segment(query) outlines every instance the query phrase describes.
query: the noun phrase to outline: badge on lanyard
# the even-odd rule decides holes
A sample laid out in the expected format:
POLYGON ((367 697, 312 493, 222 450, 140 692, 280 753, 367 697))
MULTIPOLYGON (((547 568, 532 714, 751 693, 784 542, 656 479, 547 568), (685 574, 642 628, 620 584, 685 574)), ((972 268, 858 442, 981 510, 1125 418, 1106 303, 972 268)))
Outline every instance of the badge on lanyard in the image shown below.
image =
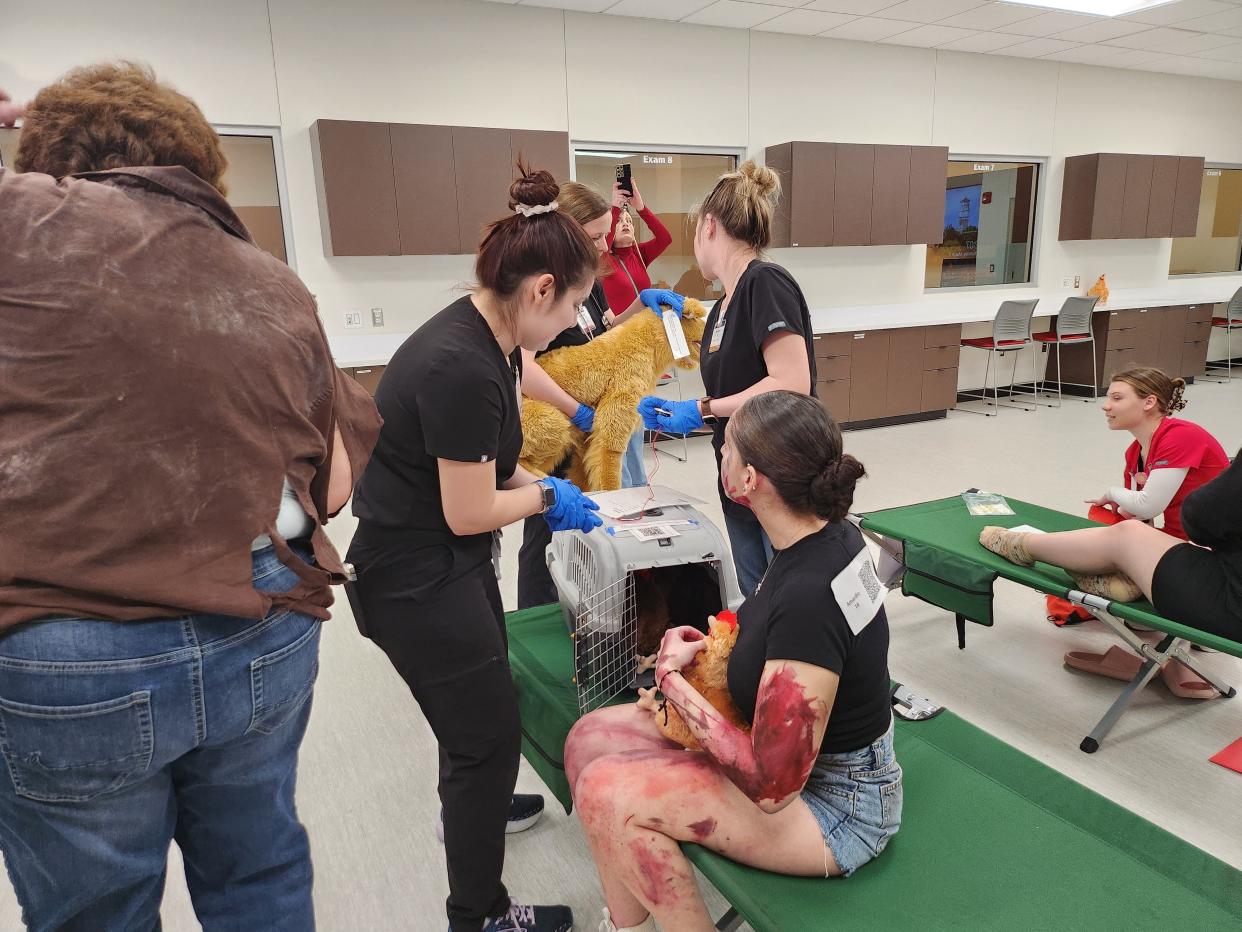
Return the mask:
POLYGON ((832 580, 831 587, 835 598, 852 632, 857 635, 875 618, 889 590, 878 579, 869 550, 864 546, 852 561, 832 580))
POLYGON ((710 342, 709 352, 714 352, 719 349, 722 341, 725 330, 725 317, 723 314, 714 326, 710 342))
POLYGON ((580 304, 577 314, 577 324, 582 333, 590 339, 592 339, 596 326, 586 306, 580 304))

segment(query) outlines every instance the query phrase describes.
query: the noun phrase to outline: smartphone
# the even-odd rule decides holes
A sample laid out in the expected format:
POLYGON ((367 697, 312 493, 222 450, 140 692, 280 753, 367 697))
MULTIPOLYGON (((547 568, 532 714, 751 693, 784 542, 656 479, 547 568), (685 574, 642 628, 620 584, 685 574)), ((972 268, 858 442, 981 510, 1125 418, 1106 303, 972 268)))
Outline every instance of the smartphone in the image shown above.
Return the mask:
POLYGON ((628 196, 632 196, 633 187, 632 187, 631 164, 626 163, 616 166, 616 179, 620 184, 622 192, 628 196))

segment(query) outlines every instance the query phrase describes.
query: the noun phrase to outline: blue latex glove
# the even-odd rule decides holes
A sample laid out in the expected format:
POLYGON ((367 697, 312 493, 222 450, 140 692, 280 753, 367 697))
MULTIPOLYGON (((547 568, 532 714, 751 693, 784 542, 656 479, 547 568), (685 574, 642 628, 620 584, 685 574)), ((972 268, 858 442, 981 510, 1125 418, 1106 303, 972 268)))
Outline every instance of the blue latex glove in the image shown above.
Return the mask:
POLYGON ((547 523, 552 531, 578 530, 586 533, 602 524, 601 518, 595 513, 599 506, 584 494, 574 484, 554 476, 550 476, 540 482, 550 483, 556 491, 556 501, 543 515, 547 523))
POLYGON ((658 315, 662 315, 666 306, 675 312, 679 318, 681 317, 685 300, 683 296, 667 289, 650 288, 642 290, 638 295, 640 302, 658 315))
POLYGON ((594 409, 585 404, 580 403, 579 407, 571 419, 571 423, 578 429, 584 433, 590 433, 593 429, 595 413, 594 409))
POLYGON ((656 396, 646 396, 638 403, 637 410, 641 417, 645 428, 649 430, 658 430, 668 434, 684 435, 704 426, 704 422, 698 407, 698 400, 674 401, 660 398, 656 396))

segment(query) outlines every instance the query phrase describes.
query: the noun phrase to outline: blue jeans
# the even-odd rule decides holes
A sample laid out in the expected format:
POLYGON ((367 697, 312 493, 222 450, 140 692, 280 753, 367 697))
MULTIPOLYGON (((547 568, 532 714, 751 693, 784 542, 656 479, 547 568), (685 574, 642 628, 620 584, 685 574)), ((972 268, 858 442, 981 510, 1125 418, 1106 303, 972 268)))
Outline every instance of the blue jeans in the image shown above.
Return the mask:
MULTIPOLYGON (((307 723, 318 662, 320 621, 301 614, 277 610, 261 621, 206 614, 126 623, 80 619, 59 619, 25 624, 0 637, 0 749, 6 766, 0 776, 0 843, 25 921, 32 930, 158 930, 169 843, 175 839, 184 857, 187 885, 203 929, 313 930, 310 848, 294 807, 297 754, 307 723)), ((263 591, 285 591, 298 580, 267 548, 253 555, 254 586, 263 591)))
POLYGON ((644 430, 640 427, 631 437, 623 457, 621 483, 623 488, 632 488, 646 486, 648 481, 644 461, 644 430))
POLYGON ((749 521, 732 517, 726 512, 725 523, 740 591, 743 598, 749 598, 754 592, 773 557, 773 548, 761 525, 756 521, 749 521))

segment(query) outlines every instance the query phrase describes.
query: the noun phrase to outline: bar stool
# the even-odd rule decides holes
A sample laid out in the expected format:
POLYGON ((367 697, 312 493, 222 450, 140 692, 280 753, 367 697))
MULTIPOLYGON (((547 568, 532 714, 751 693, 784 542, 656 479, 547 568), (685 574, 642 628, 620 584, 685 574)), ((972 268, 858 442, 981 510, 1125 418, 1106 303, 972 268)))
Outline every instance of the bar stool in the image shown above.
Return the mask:
MULTIPOLYGON (((993 332, 991 337, 965 338, 960 341, 962 347, 982 349, 988 352, 984 384, 981 394, 969 393, 958 393, 969 400, 979 400, 997 408, 995 412, 975 411, 959 406, 954 410, 994 417, 1000 408, 999 391, 999 375, 1000 359, 1007 351, 1015 353, 1008 394, 1011 403, 1015 392, 1014 381, 1016 377, 1017 353, 1023 348, 1032 345, 1031 324, 1034 309, 1039 299, 1019 301, 1003 301, 993 322, 993 332), (990 401, 987 393, 992 357, 997 356, 997 373, 990 401)), ((1038 387, 1038 378, 1033 357, 1032 361, 1033 385, 1038 387)), ((1020 390, 1017 394, 1034 395, 1035 391, 1020 390)), ((1023 410, 1030 411, 1035 409, 1015 405, 1023 410)))
POLYGON ((1224 379, 1216 379, 1212 381, 1227 382, 1232 378, 1232 356, 1231 335, 1234 330, 1242 330, 1242 289, 1239 289, 1229 300, 1224 317, 1212 317, 1212 329, 1224 329, 1226 336, 1226 359, 1223 363, 1219 361, 1207 361, 1206 366, 1207 371, 1224 371, 1225 375, 1224 379))
MULTIPOLYGON (((1046 347, 1052 344, 1056 346, 1057 383, 1056 404, 1049 406, 1060 408, 1062 399, 1063 375, 1061 364, 1061 347, 1063 343, 1091 343, 1092 376, 1091 395, 1083 401, 1090 404, 1094 399, 1098 390, 1098 379, 1097 364, 1092 327, 1092 315, 1099 296, 1071 297, 1066 299, 1059 313, 1053 330, 1034 334, 1033 339, 1046 347)), ((1068 383, 1072 385, 1081 385, 1081 383, 1068 383)), ((1037 393, 1041 390, 1037 384, 1037 393)))

